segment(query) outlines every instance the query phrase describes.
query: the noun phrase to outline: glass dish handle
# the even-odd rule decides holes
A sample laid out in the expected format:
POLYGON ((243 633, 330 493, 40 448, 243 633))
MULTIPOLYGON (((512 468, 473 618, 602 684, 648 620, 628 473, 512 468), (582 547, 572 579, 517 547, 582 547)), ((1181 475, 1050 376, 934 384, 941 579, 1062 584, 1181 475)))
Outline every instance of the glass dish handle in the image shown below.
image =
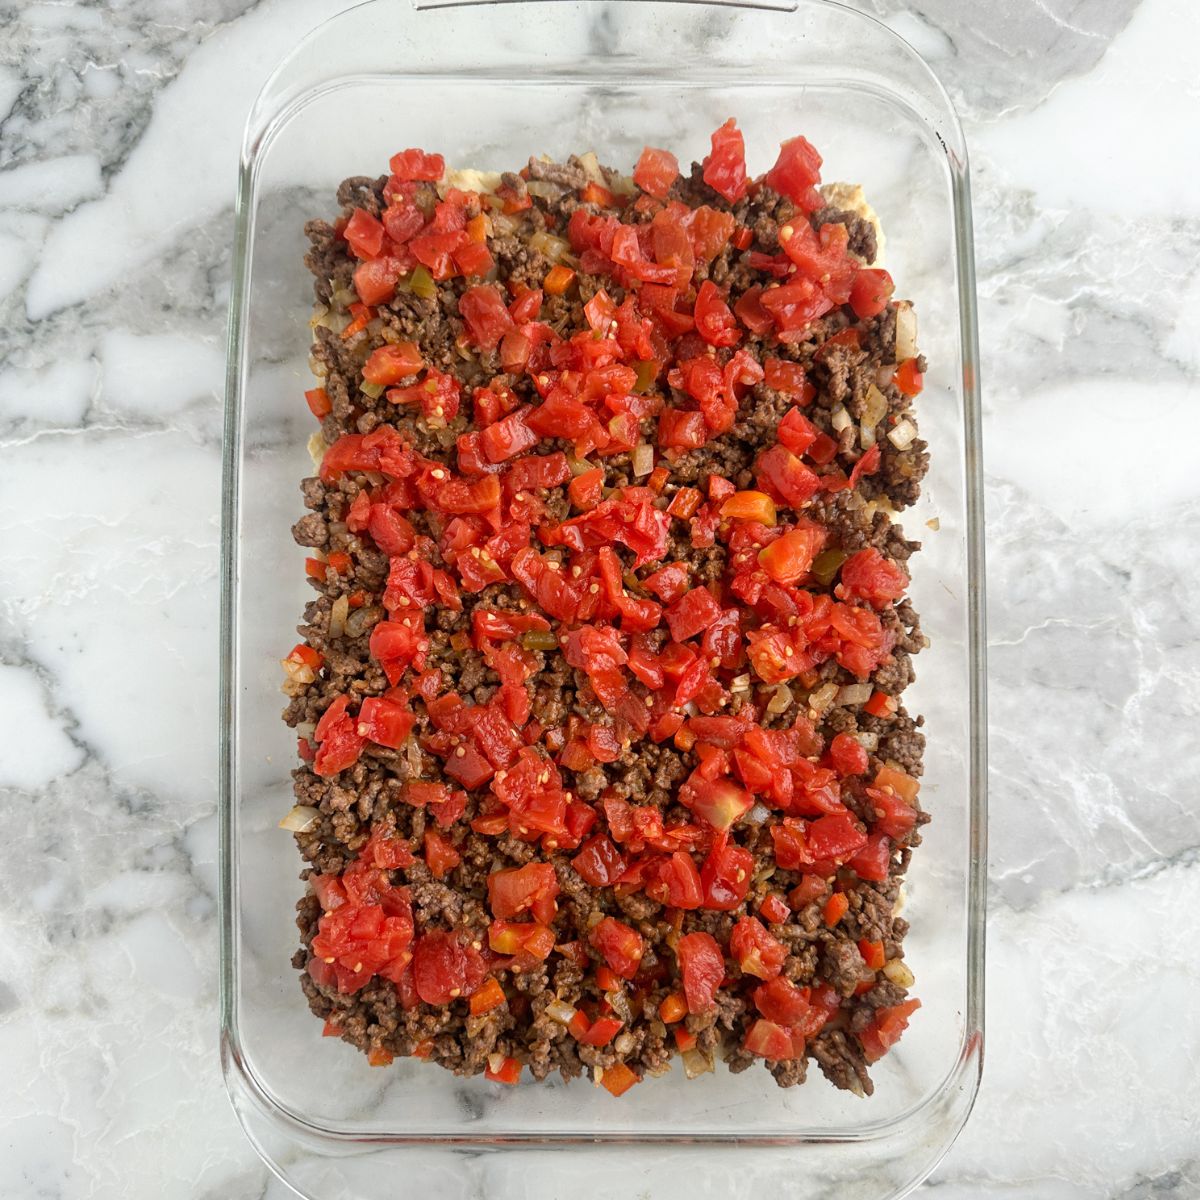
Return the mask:
MULTIPOLYGON (((798 0, 683 0, 683 2, 702 6, 765 9, 779 11, 795 11, 798 6, 798 0)), ((413 8, 418 11, 475 6, 481 7, 491 5, 503 0, 410 0, 413 8)), ((634 4, 639 0, 609 0, 614 4, 634 4)))

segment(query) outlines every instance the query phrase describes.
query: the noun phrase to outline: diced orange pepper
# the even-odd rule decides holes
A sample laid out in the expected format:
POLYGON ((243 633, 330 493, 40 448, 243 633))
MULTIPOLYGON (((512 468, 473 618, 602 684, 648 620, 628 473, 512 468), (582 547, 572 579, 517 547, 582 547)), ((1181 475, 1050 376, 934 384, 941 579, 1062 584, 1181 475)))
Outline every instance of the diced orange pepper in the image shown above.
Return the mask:
POLYGON ((616 201, 614 194, 608 189, 590 179, 582 190, 581 195, 583 202, 596 204, 605 207, 611 207, 615 205, 616 201))
POLYGON ((471 1016, 477 1016, 485 1014, 506 1003, 506 995, 503 988, 494 977, 489 977, 481 987, 470 997, 469 1004, 471 1016))
POLYGON ((664 1023, 672 1024, 681 1020, 687 1015, 687 1001, 681 993, 676 992, 669 995, 662 1001, 659 1007, 659 1014, 664 1023))
POLYGON ((837 925, 849 909, 849 902, 844 893, 838 892, 832 895, 826 903, 823 910, 823 919, 826 926, 831 928, 837 925))
POLYGON ((549 270, 543 280, 543 289, 547 295, 562 295, 569 288, 575 277, 575 271, 565 265, 559 264, 549 270))
POLYGON ((693 1049, 697 1043, 697 1035, 682 1026, 676 1026, 673 1032, 676 1043, 678 1047, 681 1051, 687 1051, 693 1049))
POLYGON ((304 391, 305 398, 310 410, 317 419, 321 420, 332 411, 332 403, 327 391, 323 386, 315 389, 304 391))
POLYGON ((857 944, 866 965, 872 970, 879 970, 885 965, 886 958, 882 941, 869 941, 865 939, 860 939, 857 944))
POLYGON ((485 214, 481 213, 475 217, 469 220, 466 225, 466 231, 471 242, 476 243, 485 243, 488 232, 488 219, 485 214))
POLYGON ((615 1097, 621 1096, 632 1086, 640 1081, 639 1077, 624 1063, 618 1063, 613 1066, 604 1069, 600 1084, 615 1097))

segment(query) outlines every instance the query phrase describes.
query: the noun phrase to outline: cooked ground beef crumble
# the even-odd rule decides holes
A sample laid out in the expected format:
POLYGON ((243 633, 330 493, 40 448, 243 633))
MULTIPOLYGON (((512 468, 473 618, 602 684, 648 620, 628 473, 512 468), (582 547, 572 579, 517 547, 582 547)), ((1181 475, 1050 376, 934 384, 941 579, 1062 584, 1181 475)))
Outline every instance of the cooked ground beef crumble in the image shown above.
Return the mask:
POLYGON ((597 1076, 615 1095, 682 1052, 689 1074, 722 1058, 734 1072, 760 1061, 782 1087, 802 1082, 810 1058, 836 1086, 870 1094, 868 1067, 900 1034, 911 1010, 896 897, 925 816, 916 800, 924 736, 899 699, 925 639, 904 593, 912 543, 891 517, 915 500, 928 459, 910 408, 925 362, 895 353, 909 314, 874 261, 875 227, 859 214, 827 207, 815 187, 820 158, 798 138, 764 179, 746 183, 728 125, 714 135, 713 155, 681 176, 669 154, 646 151, 631 182, 586 156, 471 181, 447 179, 439 157, 406 150, 388 176, 348 178, 337 191, 340 218, 306 225, 316 297, 310 405, 320 421, 321 472, 300 485, 306 513, 293 526, 314 588, 288 668, 286 722, 298 732, 302 762, 293 775, 307 891, 297 906, 301 946, 293 960, 313 1013, 377 1064, 415 1054, 462 1074, 597 1076))

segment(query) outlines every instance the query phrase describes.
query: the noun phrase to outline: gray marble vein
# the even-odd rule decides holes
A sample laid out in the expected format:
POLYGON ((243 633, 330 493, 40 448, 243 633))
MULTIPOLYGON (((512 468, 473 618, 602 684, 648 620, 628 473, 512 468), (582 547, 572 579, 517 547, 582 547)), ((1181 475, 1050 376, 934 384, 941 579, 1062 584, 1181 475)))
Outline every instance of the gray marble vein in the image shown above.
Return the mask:
MULTIPOLYGON (((246 1142, 224 1096, 216 1053, 215 653, 221 404, 235 168, 243 118, 266 71, 328 8, 318 0, 129 0, 124 4, 0 4, 0 730, 0 805, 9 831, 0 887, 0 1196, 7 1200, 279 1200, 288 1194, 246 1142)), ((1186 178, 1200 155, 1200 13, 1178 0, 860 1, 930 59, 961 110, 973 156, 987 467, 992 811, 987 1069, 974 1117, 921 1193, 943 1200, 1196 1200, 1200 1195, 1200 970, 1191 917, 1200 907, 1200 793, 1195 766, 1200 720, 1200 504, 1195 437, 1200 401, 1200 203, 1186 178)), ((488 1163, 472 1162, 443 1195, 493 1194, 488 1163)))

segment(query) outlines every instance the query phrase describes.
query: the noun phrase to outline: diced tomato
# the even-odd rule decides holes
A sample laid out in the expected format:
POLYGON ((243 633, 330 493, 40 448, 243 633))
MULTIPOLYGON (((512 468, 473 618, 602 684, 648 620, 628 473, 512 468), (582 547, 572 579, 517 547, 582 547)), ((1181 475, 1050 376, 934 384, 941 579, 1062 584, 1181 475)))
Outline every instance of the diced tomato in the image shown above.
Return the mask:
POLYGON ((751 795, 728 779, 720 778, 711 781, 693 776, 679 793, 680 799, 693 812, 714 828, 723 831, 727 830, 749 811, 754 802, 751 795))
POLYGON ((434 829, 427 829, 424 838, 425 859, 430 871, 436 879, 441 879, 461 862, 461 856, 451 843, 434 829))
POLYGON ((744 139, 733 117, 711 135, 711 152, 703 161, 703 180, 730 203, 734 203, 744 195, 747 185, 744 139))
POLYGON ((792 1036, 789 1030, 764 1018, 754 1021, 743 1042, 743 1048, 750 1053, 772 1060, 782 1060, 794 1057, 792 1036))
POLYGON ((415 715, 402 704, 384 697, 367 697, 362 702, 357 719, 356 730, 359 736, 380 745, 393 749, 401 749, 415 724, 415 715))
POLYGON ((910 358, 901 363, 896 370, 893 377, 893 381, 900 390, 907 396, 914 397, 923 390, 923 374, 918 368, 918 359, 910 358))
POLYGON ((778 441, 795 455, 801 455, 807 452, 820 437, 820 430, 797 408, 791 408, 777 427, 778 441))
POLYGON ((864 602, 877 609, 882 609, 902 597, 908 585, 908 577, 900 566, 884 557, 876 547, 868 547, 854 553, 841 567, 840 582, 835 591, 837 596, 845 600, 864 602))
POLYGON ((759 907, 759 912, 769 923, 776 924, 785 922, 791 914, 789 906, 779 894, 771 892, 764 898, 759 907))
POLYGON ((356 208, 342 231, 342 235, 345 239, 355 257, 362 259, 372 259, 382 252, 385 235, 384 227, 377 218, 360 208, 356 208))
POLYGON ((760 488, 773 496, 780 502, 794 509, 802 508, 819 488, 819 478, 790 451, 784 445, 775 445, 760 455, 755 468, 756 477, 760 488))
POLYGON ((708 433, 702 413, 665 408, 659 416, 657 441, 659 445, 665 448, 695 449, 704 445, 708 437, 708 433))
POLYGON ((658 865, 655 878, 647 882, 645 890, 648 896, 662 904, 681 910, 699 909, 703 902, 703 888, 699 872, 691 855, 680 849, 658 865))
POLYGON ((440 931, 426 932, 414 942, 412 965, 414 985, 421 999, 430 1005, 443 1006, 460 997, 469 997, 478 989, 486 975, 486 966, 479 952, 459 934, 440 931))
POLYGON ((715 622, 721 615, 721 609, 708 590, 702 587, 695 587, 686 592, 666 609, 665 616, 675 642, 681 642, 702 632, 715 622))
POLYGON ((861 878, 881 883, 888 878, 891 862, 891 840, 880 832, 873 832, 868 838, 864 846, 857 851, 848 859, 847 864, 861 878))
POLYGON ((801 135, 782 143, 776 163, 766 175, 764 181, 767 186, 787 197, 806 211, 811 212, 820 207, 822 200, 814 188, 820 179, 821 157, 815 148, 801 135))
POLYGON ((810 404, 815 395, 815 389, 807 380, 804 369, 798 363, 775 357, 766 357, 763 362, 765 383, 770 387, 792 397, 802 405, 810 404))
POLYGON ((773 979, 781 973, 787 954, 787 948, 753 917, 742 917, 735 925, 730 938, 730 952, 738 961, 743 973, 765 980, 773 979))
POLYGON ((730 911, 738 907, 744 900, 751 884, 754 867, 754 858, 748 850, 737 845, 714 845, 702 867, 701 875, 704 897, 704 907, 721 911, 730 911))
POLYGON ((849 733, 838 733, 832 740, 829 747, 830 757, 839 775, 846 776, 864 774, 868 768, 868 755, 862 745, 849 733))
POLYGON ((753 333, 763 335, 771 332, 774 327, 774 319, 762 303, 763 288, 757 284, 743 292, 734 305, 734 313, 744 326, 753 333))
POLYGON ((471 286, 459 299, 458 307, 472 341, 479 349, 494 350, 503 335, 513 327, 513 321, 504 302, 503 296, 497 287, 490 283, 471 286))
POLYGON ((572 860, 572 864, 578 874, 593 887, 610 887, 626 869, 627 864, 613 843, 607 836, 600 834, 586 842, 572 860))
POLYGON ((602 488, 604 477, 604 468, 596 467, 588 470, 573 478, 568 487, 568 496, 572 506, 581 511, 589 511, 597 506, 602 498, 602 488))
POLYGON ((633 176, 634 182, 645 192, 660 199, 666 197, 672 185, 679 175, 679 166, 677 158, 668 151, 647 146, 643 150, 634 169, 633 176))
POLYGON ((870 1025, 858 1036, 868 1063, 878 1061, 901 1037, 908 1025, 910 1016, 922 1005, 918 999, 912 999, 899 1004, 878 1009, 870 1025))
POLYGON ((422 181, 435 182, 441 179, 445 171, 444 157, 439 154, 428 154, 422 150, 409 148, 394 155, 389 159, 389 169, 397 181, 422 181))
POLYGON ((768 1020, 790 1027, 802 1022, 809 1010, 809 989, 798 987, 780 974, 755 988, 753 995, 756 1008, 768 1020))
POLYGON ((716 940, 709 933, 695 932, 679 938, 675 949, 689 1013, 703 1013, 714 1007, 716 995, 725 977, 724 957, 716 940))
POLYGON ((825 531, 817 525, 806 522, 789 531, 762 549, 757 556, 758 562, 770 577, 778 582, 788 584, 796 583, 808 573, 817 554, 825 540, 825 531))
POLYGON ((626 924, 612 917, 606 917, 589 933, 589 941, 602 955, 610 968, 623 978, 630 979, 636 974, 645 950, 645 941, 639 933, 626 924))
POLYGON ((521 867, 501 870, 490 874, 487 882, 490 908, 494 916, 501 918, 509 918, 531 909, 537 911, 539 905, 552 904, 559 889, 553 865, 534 862, 521 867))
POLYGON ((515 1085, 519 1082, 521 1070, 521 1064, 515 1057, 507 1056, 490 1055, 488 1060, 488 1064, 484 1071, 484 1076, 489 1080, 510 1086, 515 1085))
POLYGON ((878 717, 889 717, 895 715, 898 709, 898 702, 896 698, 876 690, 871 697, 863 706, 863 710, 869 714, 878 717))
POLYGON ((697 331, 711 346, 725 347, 735 345, 742 337, 738 323, 728 305, 711 280, 705 280, 698 290, 694 313, 697 331))
POLYGON ((885 310, 894 290, 894 283, 889 273, 885 270, 877 268, 862 268, 856 274, 851 288, 849 302, 857 317, 867 319, 875 316, 885 310))
POLYGON ((389 300, 394 296, 396 284, 403 272, 401 260, 393 256, 385 255, 372 260, 361 262, 354 272, 354 290, 365 305, 379 305, 389 300))

